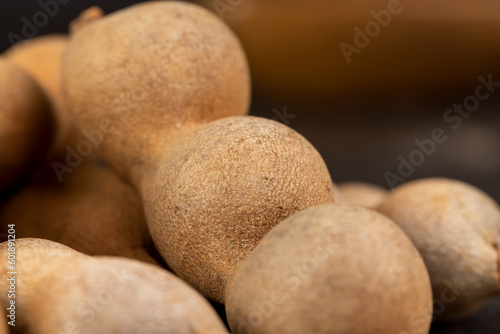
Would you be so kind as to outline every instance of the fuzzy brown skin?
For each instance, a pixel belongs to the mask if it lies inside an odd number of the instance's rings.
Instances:
[[[87,128],[97,128],[103,119],[108,119],[115,129],[103,141],[100,147],[103,157],[139,189],[144,203],[147,221],[157,248],[174,271],[211,299],[222,302],[226,285],[234,270],[262,236],[281,220],[305,207],[334,201],[332,180],[320,155],[305,139],[289,128],[272,121],[255,118],[228,118],[205,125],[201,125],[226,116],[247,114],[250,84],[246,58],[236,37],[216,16],[192,4],[162,1],[134,6],[85,25],[73,35],[65,57],[63,72],[65,94],[70,110],[81,125]]]
[[[285,334],[302,334],[306,333],[323,334],[398,334],[403,333],[416,334],[427,333],[430,327],[432,307],[432,297],[429,277],[421,257],[407,236],[389,219],[367,208],[343,203],[336,203],[318,206],[304,210],[283,221],[264,237],[237,272],[228,286],[226,297],[226,309],[229,323],[232,333]]]
[[[15,66],[9,63],[4,59],[0,59],[0,99],[1,103],[0,112],[0,191],[13,187],[29,174],[46,156],[54,138],[55,123],[52,106],[44,92],[33,79]]]
[[[32,237],[48,239],[64,244],[78,251],[91,255],[112,255],[133,258],[152,263],[156,263],[146,250],[154,248],[147,227],[140,198],[136,192],[102,162],[94,156],[86,159],[70,173],[64,173],[60,182],[52,166],[48,165],[25,186],[12,195],[0,208],[0,225],[16,224],[16,237]],[[65,165],[65,151],[55,161]]]
[[[58,132],[60,142],[53,148],[58,150],[57,154],[49,160],[37,175],[26,185],[5,202],[0,209],[0,224],[16,223],[17,237],[36,237],[57,241],[89,255],[113,255],[133,258],[152,263],[156,263],[144,248],[154,250],[145,220],[141,202],[136,192],[98,159],[94,150],[90,156],[84,157],[83,162],[69,172],[62,173],[62,183],[57,177],[53,167],[56,162],[67,166],[66,158],[67,152],[63,147],[69,146],[76,151],[82,141],[87,140],[69,119],[67,111],[62,107],[60,83],[61,60],[67,44],[67,37],[63,35],[51,35],[33,39],[7,51],[6,57],[30,73],[49,93],[54,101],[58,101],[59,109],[57,117],[59,127]]]
[[[54,154],[59,150],[65,139],[69,130],[69,116],[65,110],[61,89],[61,68],[62,58],[67,46],[68,40],[67,35],[56,35],[58,34],[38,37],[14,46],[3,53],[7,60],[22,69],[28,74],[43,88],[50,98],[55,108],[57,123],[57,129],[56,138],[53,145],[52,152]]]
[[[342,197],[343,201],[373,209],[379,206],[387,195],[388,194],[388,190],[379,186],[367,183],[359,182],[345,182],[343,183],[339,183],[337,184]]]
[[[39,334],[71,332],[92,333],[198,334],[227,332],[220,319],[207,301],[193,289],[172,274],[160,268],[134,260],[111,257],[89,257],[59,244],[39,239],[17,239],[16,244],[16,268],[17,272],[16,291],[16,329],[21,333]],[[0,298],[2,305],[6,307],[8,300],[7,261],[2,261],[0,290],[4,292]],[[0,244],[0,255],[7,259],[7,242]]]
[[[458,181],[440,178],[432,178],[410,182],[398,187],[387,197],[378,210],[394,220],[412,240],[423,257],[431,277],[434,299],[438,300],[434,315],[441,319],[452,319],[465,316],[476,310],[491,296],[500,292],[500,265],[498,247],[500,243],[500,208],[489,196],[471,185]]]
[[[245,55],[238,40],[228,27],[213,14],[197,5],[173,1],[156,1],[139,4],[117,12],[83,26],[72,34],[63,65],[63,81],[68,107],[82,128],[96,129],[102,120],[109,120],[114,127],[113,135],[108,136],[99,149],[112,166],[132,180],[146,167],[162,159],[164,146],[170,138],[191,125],[206,123],[226,116],[245,115],[248,111],[250,96],[250,82],[249,71]]]
[[[153,176],[155,182],[148,182],[142,190],[147,218],[153,239],[163,257],[174,271],[206,296],[219,302],[224,302],[225,286],[238,266],[266,233],[282,220],[307,207],[334,201],[334,194],[330,175],[320,155],[308,141],[296,132],[280,123],[256,117],[229,117],[203,126],[174,141],[157,173]]]

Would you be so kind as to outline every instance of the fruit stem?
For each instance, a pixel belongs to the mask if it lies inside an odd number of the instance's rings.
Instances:
[[[73,34],[84,26],[94,21],[99,19],[104,16],[104,12],[103,11],[100,7],[96,6],[92,6],[84,11],[75,19],[71,22],[69,26],[69,30],[70,34]]]

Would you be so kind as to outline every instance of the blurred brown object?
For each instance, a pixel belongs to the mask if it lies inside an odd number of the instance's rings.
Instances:
[[[54,105],[57,122],[57,127],[54,141],[52,145],[50,157],[54,155],[61,149],[69,130],[69,117],[65,110],[63,100],[61,95],[60,66],[67,42],[67,36],[62,34],[55,34],[37,37],[27,41],[18,44],[5,51],[4,55],[7,60],[22,69],[34,79],[46,92]]]
[[[52,142],[55,123],[52,106],[47,96],[42,89],[32,78],[19,68],[0,57],[0,100],[1,104],[0,111],[0,192],[8,191],[23,181],[45,158]]]
[[[106,255],[126,257],[140,260],[149,263],[158,264],[154,258],[158,257],[147,228],[140,198],[132,188],[107,166],[92,151],[89,156],[83,154],[82,148],[86,147],[94,151],[93,143],[73,129],[68,139],[66,148],[57,155],[54,161],[43,166],[26,185],[0,204],[0,225],[5,231],[8,224],[15,224],[16,238],[40,238],[56,241],[88,255]],[[104,134],[94,131],[92,135],[94,139]]]
[[[414,1],[408,0],[365,0],[351,1],[311,0],[198,0],[202,5],[215,12],[231,26],[242,41],[250,61],[256,94],[268,98],[307,102],[351,100],[361,93],[364,98],[392,99],[399,95],[408,96],[432,96],[464,89],[480,75],[486,75],[500,70],[500,2],[491,0],[445,0],[441,1],[425,0]]]
[[[384,188],[377,185],[372,184],[363,182],[344,182],[338,184],[338,188],[341,194],[343,201],[373,209],[379,206],[388,194],[388,190]]]
[[[9,61],[17,66],[33,77],[37,82],[49,95],[60,108],[62,103],[60,84],[60,66],[67,42],[67,37],[62,34],[56,34],[52,35],[47,35],[35,38],[16,45],[5,51],[4,55]]]

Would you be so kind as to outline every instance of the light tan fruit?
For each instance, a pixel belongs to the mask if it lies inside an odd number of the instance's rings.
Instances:
[[[334,197],[330,175],[320,155],[302,136],[285,126],[273,121],[252,117],[226,117],[244,115],[248,112],[250,83],[247,62],[238,40],[217,17],[199,6],[175,1],[157,1],[134,6],[89,23],[77,30],[72,37],[64,62],[63,77],[68,106],[77,121],[87,129],[97,128],[102,120],[108,120],[115,128],[103,141],[99,148],[103,157],[138,189],[142,197],[148,224],[154,241],[165,260],[176,273],[211,299],[223,302],[225,287],[234,270],[264,235],[281,220],[306,207],[333,201]]]
[[[62,243],[84,253],[92,255],[112,255],[136,258],[147,262],[156,263],[148,254],[145,248],[154,250],[145,220],[141,202],[135,191],[123,181],[96,156],[96,147],[106,133],[95,131],[87,131],[88,138],[70,122],[67,112],[62,103],[60,78],[62,57],[67,45],[67,37],[63,35],[51,35],[35,38],[12,48],[5,53],[8,60],[20,66],[34,77],[58,105],[57,119],[59,143],[52,148],[56,151],[36,175],[31,178],[30,182],[5,201],[0,210],[0,223],[4,225],[9,224],[16,224],[17,237],[34,237],[47,239]]]
[[[366,208],[343,203],[336,203],[313,207],[302,211],[284,220],[265,236],[241,266],[228,286],[226,297],[226,309],[229,324],[233,334],[247,333],[264,334],[278,333],[295,334],[313,333],[318,334],[372,334],[427,333],[430,327],[432,308],[432,298],[429,277],[421,257],[407,236],[389,219],[376,212]]]
[[[465,316],[473,312],[492,296],[500,293],[500,262],[499,258],[500,230],[500,208],[487,194],[472,186],[459,181],[441,178],[432,178],[410,182],[397,187],[387,197],[378,210],[392,219],[405,231],[422,255],[430,274],[434,297],[434,315],[442,319],[451,319]]]
[[[263,236],[283,219],[305,208],[334,201],[332,182],[326,166],[319,154],[308,141],[291,129],[279,123],[255,117],[229,117],[203,126],[172,142],[170,148],[152,181],[144,184],[142,190],[146,214],[153,240],[166,261],[175,272],[210,298],[223,303],[225,287],[238,265],[258,243]]]
[[[135,5],[86,24],[72,34],[63,64],[63,86],[68,108],[81,128],[97,129],[101,120],[109,121],[115,128],[114,137],[102,143],[100,150],[113,166],[123,174],[130,168],[143,168],[163,155],[163,147],[166,141],[187,128],[228,116],[245,115],[248,111],[250,96],[250,80],[246,58],[238,40],[225,24],[209,11],[189,3],[173,1],[154,1]]]
[[[92,257],[84,255],[60,244],[41,239],[17,239],[16,244],[16,321],[16,330],[34,334],[77,332],[98,334],[103,333],[186,334],[227,333],[223,324],[208,302],[192,288],[167,271],[152,265],[129,259],[110,257]],[[7,261],[1,261],[0,285],[1,291],[7,291],[9,287]],[[8,242],[0,244],[0,257],[7,259],[8,253]],[[0,300],[4,308],[10,301],[6,293],[2,293]]]

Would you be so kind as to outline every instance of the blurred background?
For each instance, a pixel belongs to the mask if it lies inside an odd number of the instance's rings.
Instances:
[[[353,2],[325,0],[201,0],[199,2],[227,22],[239,36],[247,52],[252,69],[254,98],[251,110],[252,114],[275,119],[292,127],[308,138],[323,155],[336,182],[355,180],[371,182],[388,187],[416,178],[432,176],[446,176],[467,181],[481,188],[500,201],[500,154],[498,148],[500,141],[500,117],[497,109],[500,104],[500,86],[479,89],[482,99],[475,96],[480,80],[500,82],[500,2],[493,0],[440,0],[398,1],[358,0]],[[41,0],[33,1],[1,2],[0,7],[0,50],[5,50],[20,39],[54,33],[65,33],[69,22],[86,8],[98,4],[108,13],[130,5],[138,1]],[[431,150],[431,144],[423,159],[415,140],[432,139],[433,129],[443,129],[446,140]],[[455,109],[464,104],[462,114]]]
[[[253,98],[251,114],[275,119],[295,129],[305,136],[322,154],[335,181],[365,181],[388,187],[421,177],[442,176],[463,180],[481,188],[500,202],[500,27],[500,2],[496,0],[417,0],[358,0],[354,1],[322,0],[202,0],[198,2],[221,17],[238,35],[248,55],[253,77]],[[0,2],[0,51],[4,51],[19,40],[54,33],[66,33],[69,22],[85,9],[98,4],[107,14],[139,1],[40,0],[42,1]],[[500,333],[500,300],[496,300],[476,316],[452,325],[435,324],[431,333]]]

